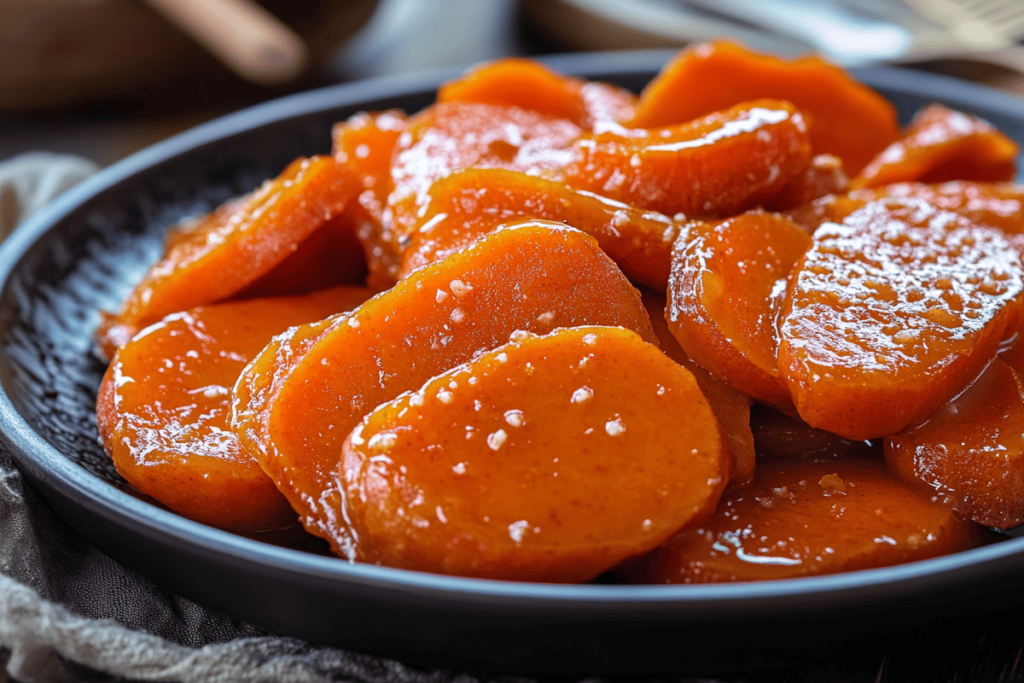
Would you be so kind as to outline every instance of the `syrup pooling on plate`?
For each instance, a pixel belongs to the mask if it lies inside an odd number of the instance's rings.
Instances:
[[[620,571],[628,581],[638,583],[710,583],[791,578],[889,566],[965,550],[974,545],[976,532],[947,506],[911,490],[886,469],[881,461],[846,458],[815,461],[761,463],[752,486],[730,490],[723,498],[714,516],[696,529],[682,533],[648,555],[625,564]]]
[[[231,430],[311,532],[326,539],[341,557],[420,570],[527,580],[586,580],[674,533],[737,512],[775,473],[784,480],[817,459],[827,462],[826,499],[846,495],[841,516],[813,495],[787,497],[788,507],[761,506],[750,524],[784,524],[789,513],[838,537],[825,554],[805,532],[801,575],[897,563],[962,549],[977,541],[963,515],[1007,527],[1019,522],[1013,479],[982,482],[982,465],[963,466],[961,454],[938,463],[939,445],[960,442],[1013,450],[1002,438],[1012,402],[964,404],[988,386],[983,369],[1022,365],[1021,263],[1021,188],[1003,183],[904,184],[848,191],[846,172],[856,173],[898,137],[890,104],[815,57],[787,62],[719,43],[686,50],[638,99],[614,87],[563,76],[521,59],[482,66],[440,89],[438,103],[420,112],[363,112],[335,126],[333,158],[318,158],[317,168],[348,179],[334,200],[325,181],[309,193],[279,180],[264,189],[295,211],[264,211],[260,193],[232,201],[168,241],[168,256],[235,220],[250,227],[225,237],[235,258],[181,260],[176,277],[203,301],[312,287],[363,277],[380,294],[350,313],[344,307],[270,339],[233,385]],[[979,152],[1004,139],[966,115],[932,108],[896,142],[910,152],[941,156],[940,171],[1005,166]],[[927,474],[947,473],[927,520],[915,514],[914,475],[901,484],[882,469],[881,441],[895,443],[909,432],[928,455]],[[625,327],[595,335],[613,351],[600,356],[602,370],[562,401],[565,374],[591,372],[569,362],[585,326]],[[864,490],[854,464],[866,455],[884,479],[907,515],[879,521],[852,489]],[[700,477],[661,451],[698,438],[717,441],[718,474]],[[923,432],[922,422],[946,410],[1003,417],[998,429]],[[982,136],[920,144],[937,110],[941,124],[966,119]],[[581,408],[613,405],[620,419],[604,418],[600,444],[579,436]],[[687,406],[662,411],[646,389],[685,376]],[[890,523],[889,542],[863,545],[859,523]],[[962,501],[964,476],[1000,495]],[[690,516],[632,513],[655,502]],[[723,566],[713,580],[744,580],[752,576]],[[675,540],[647,557],[677,557]],[[791,414],[771,419],[765,402]],[[255,235],[258,248],[233,248]],[[729,503],[712,509],[724,486]],[[621,522],[632,532],[607,535]],[[634,285],[652,286],[640,301]],[[680,494],[660,500],[665,485]]]

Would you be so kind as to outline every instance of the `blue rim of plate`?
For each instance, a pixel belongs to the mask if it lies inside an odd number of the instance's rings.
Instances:
[[[715,618],[771,606],[773,611],[799,612],[809,608],[860,606],[891,600],[893,595],[922,595],[958,583],[984,580],[1024,568],[1024,539],[1018,538],[942,557],[885,568],[814,577],[749,583],[694,585],[560,585],[472,579],[358,564],[263,543],[197,523],[133,497],[70,461],[45,440],[20,415],[5,392],[0,392],[0,441],[23,469],[90,511],[120,526],[131,526],[150,536],[161,537],[166,545],[218,556],[226,565],[257,564],[272,576],[290,575],[315,584],[341,582],[431,595],[455,602],[467,600],[544,606],[583,611],[627,609],[632,613],[674,611],[692,616],[714,607]],[[35,241],[83,204],[110,188],[131,180],[136,173],[257,127],[325,110],[393,97],[430,88],[460,73],[463,69],[444,69],[332,86],[273,100],[206,123],[133,154],[79,184],[33,215],[0,248],[0,289],[6,289],[10,275]],[[1024,120],[1024,99],[979,85],[940,75],[893,67],[864,67],[850,71],[871,87],[932,99],[936,93],[956,92],[956,99]],[[556,55],[542,60],[557,71],[597,78],[656,71],[676,52],[669,49]]]

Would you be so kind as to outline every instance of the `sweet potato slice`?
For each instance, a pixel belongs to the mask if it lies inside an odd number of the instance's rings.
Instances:
[[[367,267],[362,246],[356,234],[357,228],[351,217],[350,211],[346,210],[325,223],[301,243],[294,252],[271,270],[234,295],[231,299],[246,299],[264,297],[300,295],[330,288],[343,284],[361,285],[366,281]]]
[[[258,398],[273,389],[273,400],[235,403],[232,427],[299,512],[309,531],[330,539],[338,522],[330,516],[338,509],[337,492],[330,490],[330,473],[337,463],[345,436],[366,413],[402,392],[421,386],[426,380],[508,340],[516,330],[545,333],[559,327],[594,324],[624,327],[638,332],[646,340],[657,343],[638,293],[589,235],[561,225],[538,221],[502,228],[441,262],[423,267],[333,325],[317,339],[286,377],[274,384],[271,377],[252,383],[244,372],[237,385]],[[249,368],[267,367],[260,357]]]
[[[811,427],[800,420],[763,405],[755,405],[750,412],[750,427],[753,437],[758,461],[775,460],[820,460],[828,458],[882,458],[882,440],[868,441],[849,440],[827,431]]]
[[[891,474],[880,460],[848,459],[760,463],[753,485],[732,490],[724,495],[714,516],[696,530],[683,532],[644,557],[627,562],[617,573],[631,583],[708,583],[784,579],[890,566],[939,556],[970,549],[982,535],[969,522],[961,521],[950,507],[912,490]]]
[[[345,218],[356,225],[355,232],[363,246],[370,272],[370,285],[381,290],[387,288],[396,280],[400,256],[396,248],[393,221],[387,207],[387,199],[392,189],[390,169],[393,152],[400,136],[407,126],[407,120],[401,112],[391,110],[373,114],[362,112],[336,124],[333,129],[333,157],[347,165],[359,176],[363,187],[358,204],[349,206]]]
[[[234,200],[192,229],[175,237],[172,248],[147,274],[125,301],[119,313],[107,319],[97,334],[100,347],[108,351],[131,338],[135,331],[172,313],[230,298],[270,271],[295,251],[301,243],[333,217],[340,214],[359,191],[359,182],[350,171],[329,156],[295,160],[280,176],[239,200]]]
[[[471,70],[459,78],[444,84],[438,89],[437,102],[472,102],[525,109],[571,120],[581,127],[591,129],[596,122],[608,121],[619,122],[630,119],[634,115],[635,96],[623,90],[601,83],[587,83],[580,79],[564,76],[533,60],[513,57],[497,60]]]
[[[756,98],[774,98],[791,102],[806,115],[815,154],[832,154],[842,159],[846,172],[854,176],[876,155],[897,139],[899,132],[895,109],[887,100],[855,80],[843,70],[815,56],[806,56],[790,61],[755,53],[733,43],[716,42],[696,45],[680,52],[642,92],[636,116],[628,125],[641,128],[659,127],[682,123]]]
[[[104,446],[120,472],[133,486],[187,517],[222,528],[241,531],[265,531],[296,523],[296,513],[228,428],[230,390],[248,360],[260,352],[273,335],[290,327],[358,306],[369,294],[363,287],[342,287],[306,296],[259,299],[211,305],[173,314],[143,331],[117,352],[100,388],[96,419]]]
[[[502,168],[524,172],[557,176],[572,158],[572,144],[582,132],[581,128],[569,120],[519,108],[476,103],[448,102],[435,105],[411,119],[407,133],[401,136],[391,167],[394,189],[387,201],[394,217],[398,251],[404,250],[421,211],[428,204],[430,187],[438,179],[469,167]]]
[[[966,181],[951,181],[939,184],[927,184],[914,182],[898,183],[879,188],[864,188],[851,191],[848,196],[851,201],[865,202],[888,197],[908,197],[920,199],[940,208],[960,214],[973,222],[997,228],[1009,236],[1024,233],[1024,185],[1012,183],[982,183]]]
[[[1022,274],[1018,258],[998,230],[977,226],[961,216],[913,199],[888,199],[870,203],[850,215],[843,224],[825,223],[814,235],[814,246],[806,253],[791,284],[790,303],[780,331],[779,366],[803,421],[856,441],[892,435],[929,414],[969,385],[994,356],[1001,342],[1016,331],[1021,315]]]
[[[935,412],[885,441],[885,458],[891,469],[906,482],[926,495],[937,495],[952,504],[961,515],[985,525],[1006,529],[1024,524],[1024,383],[1015,371],[997,358],[969,389]]]
[[[808,166],[794,177],[782,190],[779,194],[765,204],[765,208],[772,211],[784,211],[802,206],[827,195],[845,193],[849,187],[849,180],[838,157],[828,154],[819,154],[813,158]]]
[[[913,181],[936,183],[953,180],[984,181],[1006,181],[1014,179],[1019,148],[1014,141],[987,122],[974,116],[933,104],[921,110],[899,140],[894,142],[881,152],[851,182],[852,187],[878,187],[894,183]]]
[[[755,465],[754,439],[751,430],[751,412],[752,400],[746,395],[713,377],[709,372],[689,358],[672,335],[665,317],[666,299],[662,294],[645,289],[641,293],[643,303],[649,314],[652,326],[663,352],[670,358],[693,374],[699,387],[711,406],[718,420],[726,446],[732,458],[731,485],[747,483],[753,476]]]
[[[682,213],[692,218],[729,216],[757,206],[777,195],[788,182],[807,166],[811,158],[810,140],[802,115],[789,103],[772,100],[759,100],[742,104],[676,127],[630,131],[620,129],[585,135],[574,145],[575,155],[564,176],[568,184],[635,206],[671,215]]]
[[[591,193],[573,188],[563,183],[503,169],[468,169],[437,181],[430,188],[430,203],[403,256],[402,277],[421,266],[441,259],[463,248],[500,225],[518,218],[538,218],[564,223],[590,234],[630,279],[660,290],[665,288],[668,277],[672,245],[679,233],[679,224],[662,214],[637,209]]]
[[[419,391],[406,393],[372,411],[347,438],[337,484],[345,490],[345,518],[350,521],[357,559],[408,569],[487,578],[552,582],[587,582],[628,557],[652,549],[684,525],[699,523],[711,514],[728,478],[729,457],[722,446],[714,416],[692,375],[631,332],[620,328],[585,327],[558,330],[547,336],[522,335],[519,340],[429,380]]]
[[[1018,235],[1024,232],[1024,185],[1012,183],[983,183],[967,181],[950,181],[938,184],[927,184],[915,182],[897,183],[878,188],[859,188],[842,195],[823,197],[786,213],[790,218],[812,232],[824,222],[841,222],[849,215],[869,202],[889,198],[911,198],[923,200],[935,206],[961,215],[975,223],[997,228],[1007,235]]]
[[[811,244],[811,239],[804,230],[778,214],[754,211],[719,222],[690,224],[686,239],[677,240],[669,283],[667,316],[669,327],[687,355],[720,379],[757,400],[792,412],[792,403],[788,389],[780,378],[777,361],[778,335],[776,324],[783,305],[787,279],[796,264]]]
[[[570,120],[585,127],[589,122],[585,113],[580,92],[583,82],[579,79],[564,77],[534,60],[513,57],[497,60],[471,70],[459,78],[445,83],[438,89],[437,102],[475,102],[508,107],[512,106]]]

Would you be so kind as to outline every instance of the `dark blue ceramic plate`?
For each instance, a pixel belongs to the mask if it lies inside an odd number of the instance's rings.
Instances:
[[[940,615],[981,612],[1015,599],[1024,580],[1024,539],[1016,539],[951,556],[892,568],[781,582],[699,586],[538,585],[447,577],[362,565],[240,537],[186,520],[129,494],[97,442],[93,407],[103,368],[88,352],[100,309],[113,309],[159,253],[164,230],[182,217],[204,211],[278,173],[292,158],[330,150],[330,125],[357,111],[397,107],[413,112],[429,104],[447,72],[342,85],[271,102],[207,124],[134,155],[85,182],[31,219],[0,251],[0,384],[0,429],[3,441],[32,483],[65,520],[110,555],[181,595],[279,633],[428,664],[523,673],[668,672],[684,662],[688,671],[749,669],[822,653],[878,633],[921,626]],[[913,71],[881,68],[859,70],[856,75],[891,99],[905,121],[919,106],[936,100],[980,115],[1024,143],[1024,102],[991,89]],[[658,71],[670,52],[574,54],[549,60],[556,69],[639,89]]]

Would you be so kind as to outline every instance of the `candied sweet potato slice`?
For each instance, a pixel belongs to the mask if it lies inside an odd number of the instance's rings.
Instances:
[[[635,206],[671,215],[682,213],[692,218],[729,216],[757,206],[777,195],[790,180],[806,167],[811,158],[810,139],[802,116],[791,104],[774,100],[758,100],[738,105],[674,127],[644,130],[616,129],[584,135],[574,146],[575,154],[563,177],[568,184]]]
[[[967,181],[950,181],[938,184],[927,184],[914,182],[898,183],[879,188],[864,188],[851,191],[848,195],[850,201],[864,203],[885,197],[908,197],[920,199],[940,208],[962,215],[974,222],[997,228],[1009,236],[1024,233],[1024,185],[1012,183],[983,183]]]
[[[953,180],[984,181],[1006,181],[1014,179],[1019,148],[1014,141],[987,122],[974,116],[946,108],[938,104],[932,104],[918,112],[911,124],[901,137],[878,154],[851,182],[852,187],[878,187],[895,183],[914,181],[937,183]]]
[[[803,229],[778,214],[755,211],[714,223],[693,223],[684,237],[676,242],[669,284],[667,317],[670,329],[687,355],[720,379],[757,400],[791,412],[792,404],[788,389],[780,378],[777,360],[778,339],[777,320],[782,308],[787,279],[796,264],[811,245],[811,239]]]
[[[580,79],[564,76],[533,60],[522,58],[512,57],[494,61],[473,69],[459,78],[443,84],[438,91],[437,102],[472,102],[516,107],[571,120],[583,128],[592,128],[596,122],[607,121],[620,122],[633,117],[636,97],[626,91],[601,83],[587,83]]]
[[[572,144],[582,132],[581,128],[569,120],[520,108],[478,103],[448,102],[434,105],[410,120],[408,131],[400,137],[391,168],[394,189],[388,200],[396,226],[397,249],[403,250],[422,210],[429,201],[429,189],[435,181],[457,171],[472,167],[502,168],[535,174],[548,173],[556,176],[572,159]]]
[[[265,531],[296,523],[296,514],[228,427],[230,389],[250,357],[257,355],[273,335],[288,328],[357,306],[369,294],[363,287],[341,287],[301,297],[281,297],[224,303],[173,314],[143,331],[117,352],[101,385],[97,407],[97,422],[102,441],[120,473],[138,489],[185,516],[215,526],[238,531]]]
[[[390,110],[377,113],[362,112],[336,124],[333,129],[333,157],[356,172],[362,182],[363,190],[359,195],[359,202],[348,207],[345,218],[356,225],[355,232],[363,246],[370,272],[370,285],[380,289],[388,288],[396,279],[400,256],[395,246],[394,225],[386,203],[392,188],[390,168],[393,152],[400,136],[407,126],[407,120],[401,112]]]
[[[542,337],[528,335],[428,381],[419,391],[404,394],[369,413],[346,440],[337,485],[345,490],[346,519],[350,520],[357,558],[390,566],[457,575],[526,581],[577,582],[590,580],[628,557],[652,549],[685,525],[698,523],[711,514],[728,478],[729,458],[722,445],[714,415],[691,374],[630,331],[619,328],[585,327],[559,330]]]
[[[698,529],[681,533],[647,555],[628,562],[618,573],[632,583],[711,583],[792,578],[890,566],[967,550],[981,537],[969,522],[961,521],[949,507],[912,490],[891,474],[880,460],[850,459],[760,463],[753,485],[734,489],[724,495],[714,516]]]
[[[897,183],[877,188],[861,188],[852,190],[845,195],[826,196],[786,213],[790,218],[812,232],[824,222],[841,222],[849,215],[869,202],[889,198],[910,198],[923,200],[935,206],[961,215],[975,223],[997,228],[1009,236],[1024,233],[1024,185],[1012,183],[988,183],[965,181],[950,181],[938,184],[928,184],[916,182]]]
[[[536,218],[564,223],[590,234],[630,279],[660,290],[665,288],[668,277],[672,246],[679,232],[679,225],[664,215],[639,209],[569,186],[562,182],[502,169],[468,169],[439,180],[430,187],[430,205],[412,235],[411,242],[403,257],[402,276],[421,266],[441,259],[467,246],[484,234],[513,219]]]
[[[97,334],[101,348],[108,350],[131,337],[135,331],[172,313],[230,298],[267,273],[293,253],[302,242],[333,217],[340,214],[359,191],[359,182],[350,171],[329,156],[295,160],[278,177],[241,199],[232,201],[227,209],[215,211],[210,218],[175,238],[174,245],[162,259],[154,265],[125,301],[120,312],[106,321]]]
[[[662,294],[646,289],[641,292],[642,301],[648,312],[652,326],[663,352],[670,358],[691,372],[718,419],[725,443],[732,457],[732,471],[730,483],[734,485],[746,483],[752,478],[755,466],[755,451],[750,419],[752,400],[746,395],[716,379],[706,370],[688,357],[672,334],[665,317],[666,297]]]
[[[899,132],[895,109],[889,102],[839,68],[816,56],[805,56],[791,61],[752,52],[734,43],[717,42],[699,44],[681,51],[642,92],[636,116],[628,125],[643,128],[667,126],[680,123],[754,99],[773,98],[791,102],[806,115],[815,154],[832,154],[842,159],[847,174],[856,175],[876,155],[897,139]]]
[[[860,441],[849,440],[827,431],[811,427],[798,419],[763,405],[755,405],[750,412],[750,427],[758,460],[819,460],[827,458],[882,457],[882,440]]]
[[[782,190],[779,194],[765,204],[765,208],[772,211],[783,211],[800,207],[827,195],[845,193],[849,187],[849,180],[838,157],[828,154],[819,154],[814,157],[806,168],[795,176]]]
[[[428,379],[506,341],[517,330],[545,333],[557,328],[592,324],[627,327],[656,345],[657,341],[637,292],[592,238],[577,230],[538,220],[500,229],[441,262],[425,266],[357,309],[350,317],[336,320],[312,345],[285,378],[252,382],[245,371],[237,384],[257,398],[273,391],[273,400],[235,403],[232,427],[297,510],[310,531],[329,539],[337,522],[329,516],[338,507],[336,491],[329,490],[330,474],[339,459],[343,440],[359,420],[379,404],[422,384]],[[255,359],[250,369],[266,367],[263,357]]]
[[[301,243],[294,252],[272,269],[232,297],[236,299],[298,295],[331,288],[342,284],[359,285],[364,284],[367,274],[367,266],[362,246],[356,234],[356,227],[350,217],[350,211],[346,211],[325,223]]]
[[[891,435],[929,414],[969,385],[994,356],[1001,342],[1016,331],[1021,317],[1021,268],[1016,254],[997,230],[977,226],[963,217],[914,199],[888,199],[870,203],[850,215],[842,224],[826,223],[814,233],[814,244],[800,263],[791,285],[789,306],[780,331],[779,366],[800,415],[806,423],[857,441]]]
[[[985,525],[1005,529],[1018,526],[1024,521],[1024,383],[1016,372],[997,358],[967,390],[929,416],[885,440],[885,458],[891,469],[907,483],[925,494],[945,498],[963,516]]]
[[[583,82],[579,79],[566,77],[531,59],[513,57],[494,61],[473,69],[459,78],[445,83],[438,89],[437,102],[475,102],[508,107],[512,106],[570,120],[585,127],[588,123],[580,93]]]

